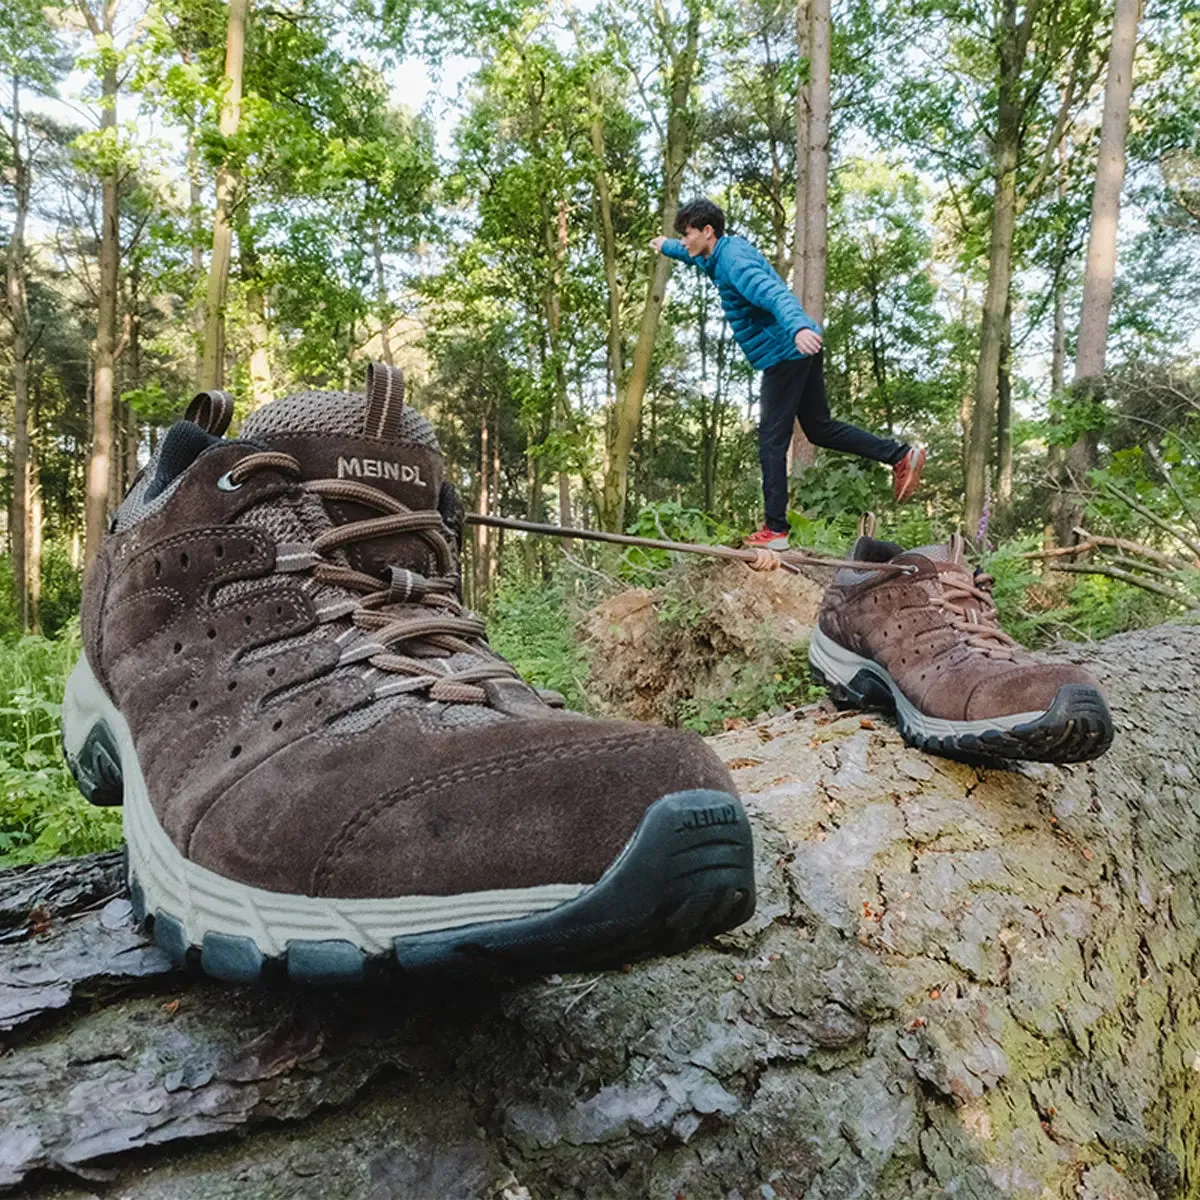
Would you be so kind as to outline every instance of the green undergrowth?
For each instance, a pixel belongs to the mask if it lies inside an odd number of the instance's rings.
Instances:
[[[10,867],[115,847],[121,840],[120,811],[92,807],[78,792],[63,759],[60,746],[60,704],[66,678],[79,652],[78,625],[72,622],[57,638],[30,636],[0,640],[0,867]]]
[[[797,708],[820,699],[826,690],[812,679],[808,661],[808,643],[790,649],[786,656],[772,664],[749,662],[739,668],[729,690],[719,698],[694,698],[682,701],[677,710],[678,724],[704,735],[720,732],[733,723],[784,710]]]
[[[536,686],[553,689],[563,695],[570,709],[586,712],[588,704],[584,688],[588,672],[587,653],[576,638],[571,583],[563,572],[547,580],[527,578],[523,572],[514,570],[504,576],[488,610],[487,625],[490,644],[514,665],[524,678]]]

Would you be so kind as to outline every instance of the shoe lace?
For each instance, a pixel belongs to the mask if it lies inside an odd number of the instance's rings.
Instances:
[[[998,659],[1011,659],[1018,643],[998,626],[998,612],[992,593],[995,577],[981,572],[969,576],[960,566],[955,565],[947,569],[939,569],[940,595],[934,603],[949,615],[951,626],[965,635],[965,644]]]
[[[301,481],[303,490],[322,499],[349,501],[380,512],[380,516],[333,526],[317,535],[308,546],[282,545],[276,561],[280,570],[294,572],[310,571],[314,580],[358,595],[324,614],[327,621],[346,616],[365,636],[344,649],[338,665],[361,662],[401,677],[375,690],[376,697],[428,690],[429,699],[448,703],[487,704],[488,696],[481,684],[491,679],[520,678],[514,668],[487,646],[484,622],[464,608],[457,596],[458,579],[453,570],[453,553],[443,533],[442,515],[435,510],[413,510],[378,489],[352,480],[324,479]],[[352,543],[407,533],[419,537],[434,555],[438,571],[431,575],[392,565],[386,579],[329,560],[327,555]],[[294,457],[274,450],[248,454],[228,473],[231,486],[239,486],[251,473],[270,469],[300,475],[301,465]],[[451,671],[443,660],[458,651],[484,659],[478,665]],[[418,606],[427,612],[401,611]]]

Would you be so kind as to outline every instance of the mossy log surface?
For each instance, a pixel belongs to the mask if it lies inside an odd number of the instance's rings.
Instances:
[[[0,873],[0,1182],[25,1197],[478,1200],[706,1200],[1163,1199],[1200,1196],[1200,632],[1194,627],[1165,627],[1112,639],[1088,654],[1109,689],[1119,733],[1111,753],[1093,765],[981,770],[909,751],[883,718],[809,710],[729,732],[711,741],[733,768],[757,824],[760,898],[754,921],[713,945],[596,978],[548,978],[502,992],[304,994],[233,988],[179,974],[131,927],[116,854]]]

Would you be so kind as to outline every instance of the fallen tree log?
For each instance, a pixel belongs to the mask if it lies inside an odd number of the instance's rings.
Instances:
[[[760,906],[750,925],[690,953],[591,978],[548,978],[498,994],[307,993],[233,988],[179,974],[131,928],[115,854],[0,874],[0,1170],[2,1185],[33,1198],[368,1197],[372,1200],[592,1200],[1056,1198],[1079,1200],[1170,1200],[1200,1193],[1200,632],[1182,625],[1113,638],[1087,655],[1109,689],[1119,734],[1111,753],[1092,765],[981,770],[907,750],[883,718],[807,710],[713,738],[744,792],[758,831]]]

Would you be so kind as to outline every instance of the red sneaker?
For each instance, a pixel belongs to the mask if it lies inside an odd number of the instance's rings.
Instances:
[[[747,548],[759,549],[784,550],[788,549],[789,533],[772,530],[765,525],[754,533],[747,536],[743,539],[743,546]]]
[[[924,447],[912,447],[907,451],[902,459],[893,466],[893,491],[896,502],[901,503],[910,498],[918,486],[921,474],[928,453]]]

